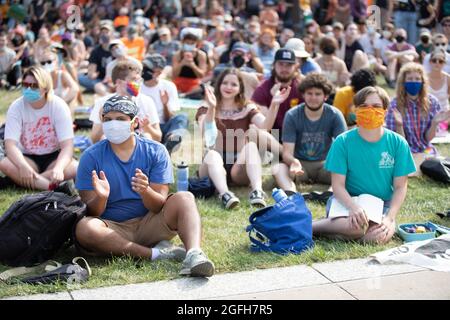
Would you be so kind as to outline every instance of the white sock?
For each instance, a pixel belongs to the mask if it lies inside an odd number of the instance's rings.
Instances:
[[[152,248],[151,261],[153,261],[157,259],[160,255],[160,250],[158,249]]]
[[[186,254],[186,256],[191,253],[191,252],[196,251],[202,252],[203,251],[199,248],[191,248]]]

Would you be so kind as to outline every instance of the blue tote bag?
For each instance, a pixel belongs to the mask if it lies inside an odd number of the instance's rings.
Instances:
[[[297,193],[271,206],[261,209],[253,213],[249,218],[250,225],[246,228],[251,242],[251,251],[257,252],[264,251],[273,252],[284,255],[289,253],[298,254],[314,246],[314,242],[312,239],[312,216],[303,198],[300,194]]]

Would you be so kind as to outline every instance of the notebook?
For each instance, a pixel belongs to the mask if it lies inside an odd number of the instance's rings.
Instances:
[[[382,222],[383,214],[384,201],[377,197],[367,194],[362,194],[356,197],[352,197],[353,201],[363,208],[369,220],[379,224]],[[331,206],[329,213],[329,218],[344,217],[349,216],[349,210],[343,205],[335,198],[333,198]]]

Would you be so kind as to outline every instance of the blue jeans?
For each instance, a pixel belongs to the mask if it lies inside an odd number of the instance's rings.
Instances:
[[[171,134],[177,134],[182,136],[184,133],[184,131],[188,129],[188,118],[186,114],[178,114],[171,118],[165,123],[160,123],[160,128],[162,132],[163,136],[162,142],[165,143],[167,139],[167,137]]]
[[[394,17],[395,25],[397,29],[401,28],[407,30],[407,42],[415,46],[418,38],[418,30],[417,25],[418,17],[416,12],[400,11],[394,11]]]
[[[89,75],[79,75],[78,78],[79,84],[85,88],[90,91],[94,91],[94,86],[102,80],[98,79],[91,79],[87,76]]]
[[[328,200],[326,206],[326,217],[328,218],[329,211],[331,207],[332,200],[335,198],[333,194]],[[386,215],[388,212],[390,208],[391,201],[385,201],[384,204],[383,211],[383,215]]]

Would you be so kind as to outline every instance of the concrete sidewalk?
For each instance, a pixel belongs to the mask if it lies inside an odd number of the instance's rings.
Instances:
[[[427,269],[405,264],[385,265],[369,262],[369,259],[356,259],[326,263],[314,264],[310,267],[302,265],[298,266],[216,275],[209,279],[187,278],[149,283],[70,291],[55,294],[14,297],[8,299],[57,300],[102,300],[106,299],[129,300],[178,300],[217,299],[221,300],[240,299],[244,300],[257,299],[275,300],[280,299],[328,299],[335,300],[344,299],[348,300],[371,299],[450,299],[450,273],[431,271]]]

